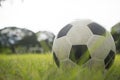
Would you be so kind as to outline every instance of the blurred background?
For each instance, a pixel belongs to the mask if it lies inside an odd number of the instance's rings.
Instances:
[[[0,53],[30,53],[28,52],[37,53],[42,53],[51,51],[52,47],[52,44],[55,37],[61,28],[63,27],[70,22],[77,19],[90,19],[100,24],[106,28],[110,33],[111,31],[113,35],[119,34],[120,30],[116,28],[119,28],[120,26],[119,24],[120,20],[120,7],[119,5],[120,1],[118,0],[71,0],[0,0]],[[119,43],[118,36],[116,40],[115,36],[114,36],[116,44],[120,44]],[[119,26],[117,27],[114,26]],[[111,28],[114,27],[115,27],[115,28]]]

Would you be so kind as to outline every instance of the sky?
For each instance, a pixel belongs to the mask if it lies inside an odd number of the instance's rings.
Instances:
[[[8,0],[2,3],[2,7],[0,9],[0,29],[5,28],[3,27],[15,26],[21,28],[26,28],[35,32],[40,31],[48,31],[52,32],[56,35],[60,30],[62,28],[69,23],[75,20],[80,19],[89,19],[95,22],[96,22],[104,27],[109,31],[110,31],[112,26],[119,22],[120,22],[120,0],[23,0]]]

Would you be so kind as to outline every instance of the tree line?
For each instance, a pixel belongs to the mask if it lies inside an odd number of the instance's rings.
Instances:
[[[52,32],[44,31],[40,31],[36,33],[33,32],[29,30],[24,28],[20,28],[12,26],[13,27],[6,27],[0,30],[0,53],[4,53],[2,52],[9,53],[31,53],[29,52],[35,53],[33,52],[37,53],[41,53],[51,51],[52,47],[52,44],[55,36]]]
[[[8,26],[10,27],[6,27],[2,29],[0,29],[0,53],[31,53],[29,52],[34,53],[44,53],[52,50],[52,47],[53,41],[55,37],[55,36],[52,32],[44,31],[40,31],[35,33],[32,31],[24,28],[20,28],[13,26]],[[117,53],[120,53],[120,23],[118,23],[111,28],[111,33],[115,42]]]

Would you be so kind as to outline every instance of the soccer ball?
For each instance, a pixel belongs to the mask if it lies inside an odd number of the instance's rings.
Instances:
[[[106,69],[106,70],[110,68],[114,61],[115,57],[116,50],[115,48],[115,44],[113,39],[110,33],[104,28],[100,25],[96,23],[91,21],[92,20],[77,20],[70,23],[61,29],[54,41],[53,46],[53,54],[54,60],[57,66],[59,67],[64,64],[65,67],[70,66],[76,65],[81,66],[86,66],[90,68],[95,67],[99,68]]]

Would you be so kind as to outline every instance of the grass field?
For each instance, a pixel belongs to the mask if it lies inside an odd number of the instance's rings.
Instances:
[[[97,71],[91,71],[85,68],[76,68],[68,70],[69,69],[64,70],[60,69],[57,68],[53,60],[52,54],[24,54],[22,55],[0,55],[0,80],[120,80],[120,55],[116,55],[116,57],[115,61],[113,65],[110,69],[110,70],[105,73],[107,74],[100,73],[102,72],[95,70]]]

